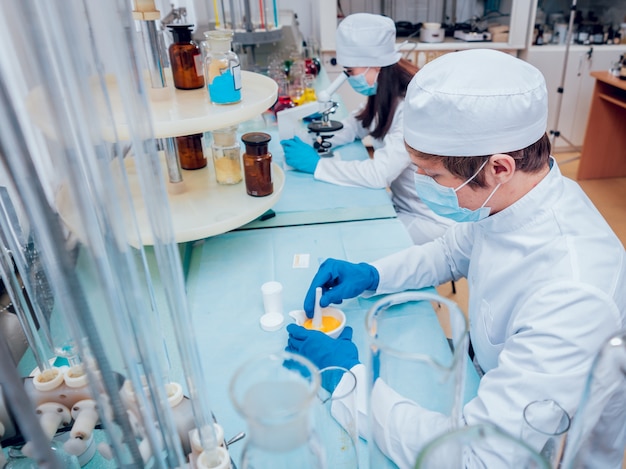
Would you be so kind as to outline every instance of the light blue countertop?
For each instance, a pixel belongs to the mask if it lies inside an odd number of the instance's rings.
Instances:
[[[304,296],[321,260],[331,257],[357,262],[369,262],[412,245],[411,240],[401,222],[396,219],[362,221],[232,232],[207,239],[195,245],[191,258],[187,285],[189,302],[201,359],[206,367],[210,403],[228,438],[245,429],[245,420],[236,413],[228,393],[228,386],[235,370],[249,359],[264,354],[283,350],[288,339],[284,326],[274,333],[261,330],[259,319],[264,312],[260,287],[264,282],[275,280],[283,285],[283,306],[286,324],[293,321],[286,315],[290,310],[301,309]],[[359,348],[361,361],[367,359],[365,317],[368,310],[379,297],[367,299],[361,297],[344,301],[339,307],[347,314],[347,324],[354,328],[354,341]],[[431,325],[425,325],[423,339],[439,350],[450,351],[433,312]],[[474,394],[478,383],[478,376],[468,364],[468,397]],[[358,448],[362,467],[367,467],[367,445],[362,440]],[[231,455],[238,464],[243,441],[231,447]],[[308,256],[308,266],[302,261]]]

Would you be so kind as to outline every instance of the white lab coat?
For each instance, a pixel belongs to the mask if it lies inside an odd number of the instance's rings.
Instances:
[[[374,159],[351,161],[343,161],[338,158],[321,158],[313,175],[316,179],[339,185],[373,188],[390,188],[393,203],[400,220],[404,223],[416,244],[422,244],[442,235],[448,227],[453,224],[452,220],[436,215],[417,196],[414,181],[415,166],[411,161],[404,144],[403,129],[403,114],[404,100],[398,106],[388,133],[381,139],[373,139]],[[360,111],[356,111],[342,121],[344,127],[331,138],[334,148],[365,137],[373,130],[375,122],[368,128],[363,127],[361,122],[354,117]]]
[[[626,256],[622,244],[577,184],[562,176],[554,161],[549,174],[525,196],[510,207],[479,222],[455,224],[443,237],[425,245],[412,247],[372,263],[380,272],[380,282],[375,295],[435,285],[466,276],[468,280],[470,333],[477,361],[484,371],[476,396],[464,406],[462,425],[490,421],[518,437],[521,433],[523,408],[533,400],[554,399],[571,415],[575,414],[592,361],[605,341],[626,326]],[[382,450],[402,468],[412,468],[421,446],[432,437],[433,428],[448,424],[442,415],[405,402],[381,383],[375,387],[371,400],[374,420],[373,436]],[[587,463],[594,468],[621,468],[626,440],[626,390],[621,382],[621,392],[614,394],[591,431],[597,444]],[[503,467],[494,463],[495,455],[471,453],[465,467]],[[364,396],[366,382],[363,364],[354,369],[360,379],[359,398]],[[360,424],[367,422],[365,400],[359,402]]]

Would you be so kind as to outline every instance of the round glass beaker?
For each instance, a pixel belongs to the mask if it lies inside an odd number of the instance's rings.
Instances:
[[[316,367],[304,357],[286,352],[280,352],[254,358],[243,365],[236,371],[231,381],[229,390],[231,399],[236,409],[246,420],[248,437],[242,452],[242,469],[291,469],[295,467],[302,469],[316,469],[325,467],[319,448],[319,443],[313,429],[313,410],[320,385],[320,376]]]
[[[217,183],[227,185],[237,184],[242,181],[241,150],[239,143],[236,138],[237,125],[212,131],[212,150],[215,173]]]
[[[551,399],[537,400],[530,403],[523,409],[523,421],[521,435],[521,439],[534,448],[541,448],[540,454],[549,462],[551,467],[556,468],[560,468],[566,443],[566,439],[570,424],[570,418],[566,411],[555,401]]]
[[[471,366],[468,355],[468,320],[454,302],[440,296],[432,290],[421,290],[387,295],[372,306],[366,315],[366,330],[369,346],[367,389],[369,394],[368,404],[369,430],[368,446],[371,467],[388,467],[390,459],[400,467],[412,467],[418,452],[424,444],[440,434],[458,427],[465,395],[465,382],[467,370]],[[427,420],[436,424],[415,424]],[[398,403],[392,406],[391,401]]]
[[[494,425],[485,423],[472,426],[466,426],[446,433],[436,438],[425,446],[418,455],[414,469],[438,469],[444,467],[456,468],[469,467],[536,469],[550,469],[548,462],[528,445],[507,433]]]

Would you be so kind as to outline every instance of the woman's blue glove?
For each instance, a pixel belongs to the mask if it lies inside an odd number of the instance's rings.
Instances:
[[[319,156],[316,150],[311,146],[302,141],[297,135],[293,139],[283,140],[280,142],[283,147],[285,159],[286,163],[293,168],[298,171],[311,174],[314,174],[316,168],[319,160]]]
[[[322,263],[312,281],[304,301],[304,310],[310,319],[313,315],[315,300],[315,291],[317,287],[322,287],[322,295],[320,302],[320,307],[326,307],[331,304],[341,304],[342,300],[355,297],[367,290],[376,290],[379,283],[379,274],[375,267],[366,263],[355,264],[335,259],[328,259]]]
[[[289,335],[286,351],[302,355],[307,358],[312,362],[320,369],[332,366],[337,366],[350,369],[355,365],[359,363],[358,350],[355,344],[351,341],[353,331],[351,327],[347,326],[336,340],[320,331],[307,329],[291,322],[286,328]]]

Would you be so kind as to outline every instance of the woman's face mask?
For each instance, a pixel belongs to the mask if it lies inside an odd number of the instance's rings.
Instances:
[[[348,81],[350,85],[356,92],[365,96],[371,96],[376,94],[377,90],[377,81],[372,86],[367,82],[366,75],[370,68],[368,67],[364,72],[358,75],[352,75],[348,76]]]
[[[441,216],[449,218],[459,222],[472,222],[481,220],[489,216],[491,208],[486,206],[487,202],[491,199],[501,184],[498,184],[480,207],[476,210],[460,207],[457,195],[457,191],[469,183],[484,167],[488,161],[487,159],[472,177],[455,189],[438,184],[434,179],[428,176],[419,174],[414,174],[416,191],[421,200],[435,213]]]

